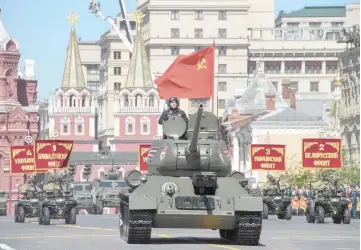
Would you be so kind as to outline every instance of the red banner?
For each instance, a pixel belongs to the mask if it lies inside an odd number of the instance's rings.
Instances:
[[[277,171],[285,171],[285,145],[260,144],[251,144],[251,158],[252,170],[256,170]]]
[[[22,146],[11,146],[10,153],[10,175],[17,174],[34,174],[36,171],[34,157],[34,149],[33,145],[26,145]]]
[[[67,167],[68,162],[73,148],[74,141],[66,140],[35,140],[35,154],[36,172],[43,171],[48,171],[52,169],[64,168]]]
[[[334,139],[320,138],[322,139],[316,138],[318,139],[303,139],[302,146],[302,159],[304,168],[321,169],[337,169],[342,168],[342,156],[341,139]]]
[[[151,146],[150,144],[140,144],[139,147],[139,153],[138,151],[139,159],[138,158],[139,166],[139,171],[142,172],[146,172],[148,171],[147,160],[148,154],[150,150]]]

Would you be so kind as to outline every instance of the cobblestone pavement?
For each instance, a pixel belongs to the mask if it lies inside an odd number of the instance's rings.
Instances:
[[[307,224],[304,217],[293,217],[291,221],[281,221],[272,216],[268,220],[264,220],[260,246],[256,247],[240,246],[231,245],[227,242],[220,239],[218,231],[208,230],[182,229],[154,229],[151,243],[147,245],[129,245],[120,240],[118,226],[118,217],[114,215],[79,215],[77,219],[77,225],[65,225],[63,220],[52,220],[51,226],[41,226],[37,224],[37,219],[27,219],[24,224],[14,223],[13,217],[0,217],[0,249],[7,250],[73,250],[83,250],[148,249],[167,249],[178,250],[182,249],[193,250],[214,249],[245,250],[254,249],[289,250],[293,249],[302,250],[353,250],[360,249],[360,220],[352,220],[351,225],[338,225],[332,224],[331,220],[327,219],[325,224]]]

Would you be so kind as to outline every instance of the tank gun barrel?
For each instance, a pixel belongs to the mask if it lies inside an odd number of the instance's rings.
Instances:
[[[203,112],[203,104],[199,104],[198,108],[197,113],[195,124],[193,131],[193,132],[190,143],[189,144],[188,149],[190,153],[194,153],[197,152],[197,143],[200,129],[200,125]]]

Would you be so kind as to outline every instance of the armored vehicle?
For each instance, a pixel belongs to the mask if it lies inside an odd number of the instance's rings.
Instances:
[[[6,216],[7,214],[7,206],[6,195],[4,191],[0,190],[0,216]]]
[[[93,213],[92,197],[91,193],[92,187],[92,183],[88,182],[82,182],[78,183],[74,183],[73,186],[73,195],[75,199],[77,202],[77,209],[85,209],[89,212],[87,213]]]
[[[14,217],[15,223],[23,223],[25,222],[25,218],[33,218],[38,217],[39,196],[40,196],[41,191],[36,185],[36,180],[32,178],[28,180],[28,184],[22,185],[24,186],[19,186],[18,191],[18,196],[19,196],[21,192],[22,197],[16,202],[15,207]]]
[[[119,207],[120,200],[119,196],[119,192],[124,188],[128,188],[127,184],[124,180],[120,179],[120,172],[116,169],[113,168],[104,172],[104,178],[95,181],[91,192],[92,198],[92,202],[94,214],[103,214],[103,207]]]
[[[263,204],[260,190],[251,188],[249,180],[241,173],[231,171],[231,165],[226,143],[222,140],[219,128],[219,120],[215,115],[209,112],[203,112],[203,105],[199,104],[197,114],[190,115],[189,127],[181,116],[171,116],[162,124],[164,133],[168,139],[160,140],[154,140],[147,160],[148,174],[142,174],[135,169],[126,173],[125,180],[131,189],[124,189],[120,194],[121,200],[119,221],[120,235],[128,243],[149,243],[152,228],[186,228],[219,229],[221,237],[236,244],[258,245],[262,227],[262,216]],[[190,140],[178,140],[186,131]]]
[[[308,201],[307,207],[305,211],[307,223],[324,223],[325,217],[331,217],[334,224],[339,224],[342,222],[344,224],[350,224],[351,220],[351,211],[348,207],[349,202],[346,197],[341,197],[336,194],[335,190],[325,189],[318,189],[316,193],[311,195],[310,199]]]
[[[39,203],[38,214],[38,221],[39,225],[49,225],[51,219],[65,219],[65,224],[76,224],[77,208],[76,209],[77,203],[73,196],[72,191],[70,187],[70,183],[65,179],[61,176],[56,175],[52,177],[44,187],[42,195]]]
[[[286,195],[285,189],[281,189],[279,184],[281,177],[277,180],[272,176],[268,175],[269,182],[269,186],[263,190],[263,219],[268,219],[268,215],[277,215],[277,218],[283,220],[281,219],[291,220],[293,214],[291,203],[292,199]]]

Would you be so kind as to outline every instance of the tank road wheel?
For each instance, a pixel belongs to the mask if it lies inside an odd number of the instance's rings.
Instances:
[[[15,223],[16,223],[20,222],[18,220],[18,214],[17,216],[18,213],[16,208],[15,207],[14,215],[14,219]]]
[[[48,207],[44,207],[42,213],[42,219],[43,225],[50,225],[50,211]]]
[[[285,212],[285,219],[287,220],[291,220],[292,218],[293,213],[292,210],[292,206],[290,205],[288,205]]]
[[[69,220],[69,224],[74,224],[72,225],[76,224],[77,210],[77,209],[78,208],[74,207],[72,208],[71,208],[68,219]]]
[[[42,210],[40,206],[38,209],[38,223],[39,225],[43,225]]]
[[[220,236],[222,239],[226,239],[226,230],[222,229],[219,230]]]
[[[241,212],[239,218],[239,223],[237,228],[233,230],[229,230],[226,234],[226,238],[235,244],[239,245],[243,245],[258,246],[260,238],[262,227],[262,212],[255,213],[249,212]]]
[[[96,213],[95,211],[95,213],[101,215],[103,214],[103,205],[101,203],[97,202],[95,208]]]
[[[263,209],[262,218],[264,219],[268,219],[269,213],[269,209],[267,204],[265,203],[263,203]]]
[[[123,218],[124,218],[123,224],[120,228],[121,234],[123,239],[129,244],[149,244],[151,237],[152,226],[153,220],[153,212],[149,211],[129,211],[129,207],[125,206],[122,212],[124,214]]]
[[[325,211],[323,207],[321,206],[317,206],[316,209],[315,214],[316,212],[315,220],[316,218],[316,223],[324,223],[325,215]]]
[[[343,213],[342,218],[342,219],[343,224],[350,224],[352,215],[351,214],[351,210],[348,208],[346,208]]]
[[[24,223],[25,221],[25,211],[23,207],[21,206],[19,206],[18,209],[18,222],[20,223]]]

